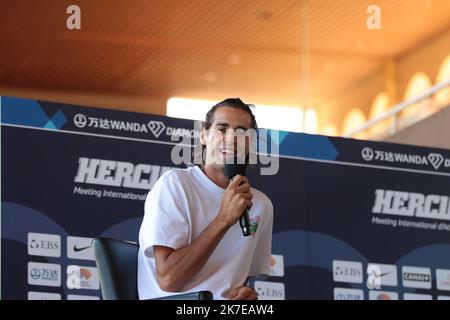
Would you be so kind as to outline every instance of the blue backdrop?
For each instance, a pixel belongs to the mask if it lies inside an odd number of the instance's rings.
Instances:
[[[253,186],[265,192],[274,203],[273,274],[254,283],[262,298],[277,299],[363,299],[446,298],[450,292],[450,152],[446,150],[294,133],[269,131],[269,138],[279,133],[280,141],[270,141],[279,148],[279,169],[276,175],[261,176],[258,165],[249,170],[249,178]],[[177,135],[187,138],[195,136],[193,121],[144,114],[83,107],[1,96],[1,184],[2,188],[1,201],[1,289],[2,299],[79,298],[101,297],[92,253],[87,245],[90,238],[100,235],[136,241],[142,217],[145,196],[154,182],[164,171],[177,166],[171,162],[171,152],[175,143],[170,137]]]

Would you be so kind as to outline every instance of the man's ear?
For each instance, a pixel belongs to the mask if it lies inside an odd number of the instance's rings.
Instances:
[[[202,128],[201,137],[200,141],[202,145],[206,146],[207,135],[207,131],[203,126]]]

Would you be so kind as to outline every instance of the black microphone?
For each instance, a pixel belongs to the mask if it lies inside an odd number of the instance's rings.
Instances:
[[[225,174],[230,180],[237,175],[245,176],[247,164],[239,158],[233,157],[235,158],[227,158],[225,162],[224,169]],[[243,236],[247,236],[251,235],[250,228],[250,221],[247,207],[239,219],[240,225],[242,230]]]

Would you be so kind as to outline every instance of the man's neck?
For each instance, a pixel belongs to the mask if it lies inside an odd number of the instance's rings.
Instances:
[[[224,172],[223,167],[211,165],[206,164],[203,168],[203,171],[208,178],[217,185],[222,188],[225,189],[228,187],[229,183],[229,179],[225,176]]]

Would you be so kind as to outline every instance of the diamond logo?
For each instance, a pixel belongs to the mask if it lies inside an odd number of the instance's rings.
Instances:
[[[148,126],[150,130],[157,139],[163,131],[164,131],[165,127],[164,123],[159,121],[150,121],[148,124]]]
[[[443,156],[441,154],[435,153],[429,153],[427,159],[428,157],[428,159],[436,171],[437,171],[442,164],[444,160]]]

